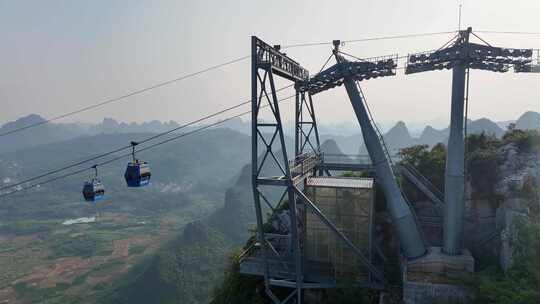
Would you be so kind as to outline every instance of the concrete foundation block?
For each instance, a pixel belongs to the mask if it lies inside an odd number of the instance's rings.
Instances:
[[[467,249],[461,255],[453,256],[447,255],[443,253],[440,247],[431,247],[425,256],[416,260],[407,262],[403,272],[403,300],[405,304],[430,304],[434,303],[449,304],[466,304],[472,302],[472,291],[466,286],[466,280],[474,273],[474,259]]]

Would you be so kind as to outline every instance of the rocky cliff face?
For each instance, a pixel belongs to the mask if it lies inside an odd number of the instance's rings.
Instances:
[[[248,227],[255,223],[255,215],[253,199],[253,193],[251,189],[251,165],[247,165],[242,168],[235,184],[226,191],[224,206],[218,210],[207,220],[208,224],[225,235],[236,245],[241,244],[249,235]]]
[[[500,231],[501,246],[500,251],[500,263],[503,270],[507,271],[512,264],[515,249],[512,242],[517,238],[517,226],[520,221],[528,222],[532,210],[539,207],[538,204],[540,185],[540,151],[535,151],[524,153],[519,151],[519,148],[514,144],[508,144],[498,149],[503,159],[500,169],[502,178],[496,186],[496,193],[502,197],[502,202],[497,211],[497,227]]]

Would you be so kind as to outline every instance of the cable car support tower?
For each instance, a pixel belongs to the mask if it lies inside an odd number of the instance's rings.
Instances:
[[[261,257],[260,269],[243,272],[263,275],[266,295],[275,303],[302,303],[303,291],[307,289],[336,288],[336,282],[311,280],[313,270],[305,258],[305,211],[309,209],[328,229],[334,238],[342,242],[370,274],[366,287],[383,288],[386,282],[383,273],[337,226],[303,191],[309,178],[330,170],[355,170],[354,165],[340,164],[338,169],[327,163],[320,147],[313,97],[317,94],[344,85],[356,115],[378,184],[384,193],[392,224],[399,240],[404,263],[404,303],[415,303],[419,294],[425,291],[433,293],[436,288],[428,283],[406,285],[408,271],[422,273],[428,265],[460,265],[470,272],[475,263],[470,254],[463,259],[464,191],[464,155],[465,103],[469,69],[479,69],[498,72],[506,72],[513,68],[515,72],[540,72],[538,51],[530,49],[510,49],[491,46],[469,29],[458,32],[455,38],[438,50],[408,55],[405,74],[447,69],[453,69],[450,133],[445,173],[444,205],[440,199],[434,202],[444,210],[443,248],[435,250],[426,244],[414,211],[402,191],[394,174],[394,166],[381,134],[373,120],[365,98],[359,85],[360,81],[396,75],[398,56],[394,55],[349,61],[340,50],[340,40],[334,41],[333,55],[337,63],[312,76],[297,62],[281,52],[279,46],[271,46],[253,35],[251,45],[252,165],[252,185],[257,223],[257,249]],[[294,157],[289,158],[278,96],[275,81],[276,76],[294,83],[295,92],[295,114]],[[287,210],[287,234],[274,234],[267,231],[269,221],[277,211]],[[270,107],[271,121],[263,121],[259,115],[261,107]],[[274,293],[275,286],[292,290],[283,297],[283,292]],[[445,284],[440,293],[452,296],[456,291],[448,289]],[[276,249],[274,244],[288,243],[286,251]],[[268,195],[267,188],[278,189],[281,195]],[[470,43],[471,34],[481,40],[484,44]],[[267,174],[269,168],[274,168],[274,174]],[[533,53],[538,57],[534,63]]]
[[[492,46],[473,32],[471,26],[465,30],[459,31],[455,39],[438,50],[431,52],[426,52],[409,55],[406,67],[405,74],[409,74],[446,69],[452,69],[452,84],[450,132],[447,148],[447,153],[445,175],[443,241],[443,253],[450,255],[462,255],[464,231],[465,205],[464,189],[465,183],[465,143],[464,139],[466,124],[465,118],[467,114],[465,108],[468,91],[469,69],[476,69],[504,73],[513,68],[516,73],[540,73],[540,65],[538,65],[538,53],[536,49],[537,60],[533,63],[533,54],[536,52],[531,49],[516,49],[496,47]],[[483,44],[469,42],[472,36],[480,40]]]
[[[384,285],[385,279],[381,270],[374,266],[361,250],[343,233],[336,226],[303,192],[303,184],[307,177],[315,174],[324,161],[320,145],[312,97],[316,94],[344,84],[364,134],[364,139],[379,181],[387,198],[392,219],[400,238],[404,254],[408,259],[424,255],[426,251],[421,235],[412,212],[402,195],[393,173],[390,160],[365,106],[363,97],[356,81],[373,78],[396,75],[397,55],[375,58],[351,63],[339,54],[338,41],[334,53],[338,63],[310,78],[308,72],[295,61],[281,53],[278,46],[272,47],[256,37],[252,37],[252,182],[257,224],[257,239],[262,251],[263,259],[265,289],[268,296],[276,303],[285,303],[294,298],[296,303],[302,303],[302,290],[312,288],[333,288],[336,284],[305,282],[305,265],[302,238],[303,225],[299,210],[304,208],[312,212],[328,227],[335,237],[343,242],[369,272],[371,287]],[[290,255],[282,259],[294,267],[294,277],[289,279],[278,279],[273,276],[272,268],[277,267],[274,256],[279,255],[268,239],[277,236],[266,233],[262,202],[272,212],[281,207],[288,202],[290,249]],[[276,75],[293,82],[296,90],[295,117],[295,159],[289,160],[274,77]],[[262,187],[278,187],[283,193],[280,199],[273,201],[263,192]],[[272,290],[273,286],[288,287],[294,290],[283,300],[279,299]],[[263,122],[259,116],[259,110],[266,105],[270,106],[273,118],[271,122]],[[278,168],[279,175],[268,177],[261,173],[268,162]],[[273,147],[276,140],[278,148]]]

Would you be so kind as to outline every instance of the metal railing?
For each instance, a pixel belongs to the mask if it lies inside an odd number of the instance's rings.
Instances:
[[[370,122],[374,128],[380,143],[382,147],[383,152],[390,166],[389,165],[393,179],[397,181],[394,171],[393,171],[395,166],[392,157],[386,144],[382,133],[376,123],[373,117],[366,99],[364,94],[360,86],[356,80],[356,84],[362,100],[367,111],[369,118]],[[416,211],[414,207],[405,194],[400,184],[398,183],[399,188],[403,199],[408,206],[411,212],[413,218],[418,228],[420,225]],[[426,243],[426,239],[421,229],[419,231],[425,245]]]
[[[391,169],[392,168],[394,164],[393,165],[392,157],[386,144],[383,135],[375,121],[370,110],[367,100],[358,82],[355,82],[356,84],[362,100],[367,111],[369,118],[370,122],[373,126],[374,128],[380,143],[383,149],[383,151],[387,159],[390,164]]]
[[[297,156],[294,160],[289,160],[289,166],[292,178],[295,179],[305,176],[310,173],[321,160],[320,153],[311,152],[307,152]]]
[[[371,158],[367,155],[359,154],[339,154],[323,153],[322,152],[321,157],[322,162],[326,163],[349,164],[365,164],[367,165],[372,164]]]

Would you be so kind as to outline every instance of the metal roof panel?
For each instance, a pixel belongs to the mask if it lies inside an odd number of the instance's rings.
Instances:
[[[309,177],[306,182],[307,186],[320,187],[350,188],[359,189],[369,189],[373,188],[373,178],[358,178],[336,177]]]

